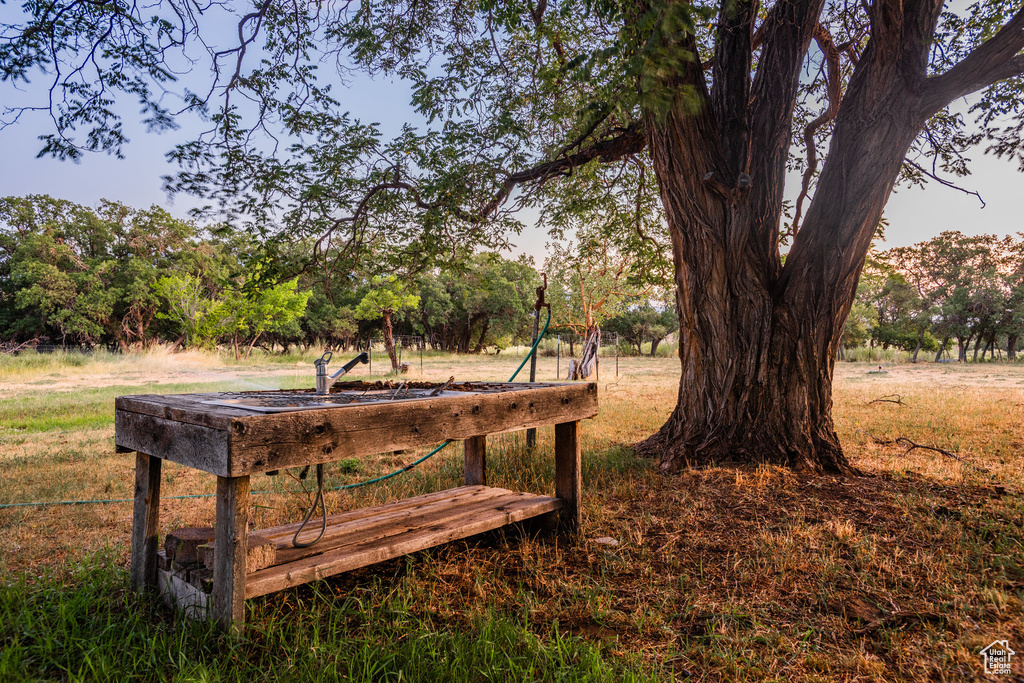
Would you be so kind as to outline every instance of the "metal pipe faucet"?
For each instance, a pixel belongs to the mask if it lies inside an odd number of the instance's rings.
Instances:
[[[327,367],[333,355],[331,351],[326,351],[321,358],[314,362],[316,369],[316,395],[323,396],[330,394],[330,389],[337,379],[348,373],[354,366],[360,363],[364,364],[368,363],[368,354],[364,352],[360,354],[340,368],[337,372],[332,375],[327,375]]]

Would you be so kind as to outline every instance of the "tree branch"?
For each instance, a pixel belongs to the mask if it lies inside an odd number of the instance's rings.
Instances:
[[[552,177],[571,175],[573,169],[595,160],[605,163],[617,161],[628,155],[637,153],[645,147],[647,142],[642,123],[633,122],[617,136],[600,141],[574,154],[563,154],[558,158],[538,165],[526,170],[508,175],[502,184],[498,193],[477,212],[478,220],[482,220],[494,213],[497,209],[509,196],[514,188],[522,184],[538,181],[542,182]]]
[[[772,7],[764,21],[764,42],[756,75],[751,86],[751,156],[748,171],[752,179],[750,206],[763,207],[755,218],[754,239],[767,270],[778,271],[779,220],[781,215],[785,173],[790,141],[792,118],[799,86],[800,66],[804,60],[825,0],[781,0]]]
[[[927,170],[915,162],[905,159],[904,164],[911,167],[920,173],[945,186],[959,191],[969,195],[977,196],[981,204],[981,208],[985,208],[986,203],[981,195],[978,191],[974,191],[961,187],[950,181],[940,177],[934,173]]]
[[[903,454],[904,456],[912,451],[919,449],[932,451],[961,463],[980,472],[988,471],[979,467],[968,460],[950,451],[938,447],[925,445],[917,443],[903,436],[899,436],[894,439],[882,439],[864,430],[858,429],[858,431],[868,436],[878,445],[901,445],[907,447]]]
[[[406,192],[415,208],[426,211],[443,207],[458,219],[467,223],[479,225],[488,220],[508,198],[517,186],[533,182],[542,183],[551,177],[571,175],[574,169],[595,160],[606,163],[616,161],[626,156],[641,151],[646,145],[646,136],[640,123],[633,123],[615,137],[602,140],[574,154],[563,154],[555,159],[507,176],[494,196],[474,212],[442,201],[426,201],[415,184],[403,180],[396,171],[394,178],[371,186],[366,190],[350,215],[337,218],[314,245],[314,258],[331,252],[333,234],[345,224],[352,226],[352,234],[345,246],[338,250],[335,265],[340,262],[343,255],[348,255],[358,250],[362,245],[371,201],[377,195],[390,191]],[[328,266],[326,270],[331,271],[334,267]]]
[[[758,0],[738,0],[738,2],[722,2],[718,23],[718,32],[712,69],[711,102],[715,112],[720,134],[722,147],[729,175],[735,177],[746,171],[750,142],[749,107],[750,79],[753,46],[752,39],[753,23],[757,13]]]
[[[1024,48],[1024,8],[1022,8],[991,38],[977,47],[962,60],[943,74],[927,79],[928,89],[924,102],[927,112],[932,113],[940,110],[950,102],[1001,80],[1024,73],[1024,55],[1019,54]]]
[[[898,394],[892,394],[880,397],[867,402],[865,405],[870,405],[876,403],[893,403],[902,406],[908,405],[902,400],[902,396]]]
[[[829,32],[819,23],[815,29],[814,37],[822,51],[825,61],[827,90],[826,94],[828,105],[825,111],[806,126],[803,135],[807,153],[807,166],[802,178],[801,190],[796,201],[792,229],[793,236],[798,232],[804,201],[808,194],[811,181],[817,169],[818,162],[816,144],[814,137],[819,128],[835,118],[838,112],[841,97],[840,74],[840,51],[835,45]]]

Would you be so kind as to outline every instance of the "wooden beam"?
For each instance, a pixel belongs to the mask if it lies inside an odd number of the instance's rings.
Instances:
[[[255,572],[247,577],[246,597],[255,597],[355,569],[498,528],[557,510],[561,507],[563,501],[550,497],[492,489],[487,493],[488,499],[469,506],[456,502],[425,517],[400,520],[381,525],[370,522],[364,533],[354,529],[351,534],[333,541],[317,554]],[[381,506],[379,512],[388,506]]]
[[[474,485],[486,486],[486,434],[469,438],[464,440],[464,470],[465,484],[469,486]]]
[[[115,442],[118,447],[152,455],[221,476],[227,476],[230,447],[229,431],[216,429],[154,416],[120,410],[115,410]]]
[[[136,458],[130,580],[132,588],[140,592],[157,587],[158,544],[161,468],[161,459],[139,452]]]
[[[118,398],[116,416],[116,444],[215,474],[231,477],[433,445],[446,440],[463,440],[483,434],[494,434],[595,416],[598,410],[596,384],[510,386],[510,390],[401,402],[385,402],[285,413],[263,414],[202,404],[203,400],[222,398],[216,394],[150,397],[138,396]],[[230,429],[213,428],[215,416],[229,418]],[[160,412],[164,417],[141,412]]]
[[[460,496],[456,499],[443,499],[412,509],[407,509],[396,513],[390,509],[390,505],[370,507],[371,515],[359,521],[329,526],[320,542],[310,548],[294,548],[289,537],[282,544],[280,538],[275,538],[279,545],[275,564],[286,564],[324,553],[335,548],[369,542],[386,543],[389,536],[405,533],[412,529],[432,527],[439,523],[449,522],[457,516],[473,519],[479,514],[487,513],[510,501],[538,497],[531,494],[513,492],[502,489],[480,486],[471,496]]]
[[[233,421],[229,472],[233,475],[332,461],[397,450],[429,446],[445,440],[460,440],[483,434],[493,434],[546,425],[559,421],[579,420],[596,415],[598,410],[596,384],[524,389],[492,394],[474,394],[430,400],[349,406],[344,408],[286,413],[238,418]]]
[[[250,487],[249,476],[239,477],[218,477],[217,484],[214,567],[212,599],[212,615],[226,631],[238,633],[244,629],[246,572],[247,566],[247,534]]]
[[[571,535],[576,535],[581,524],[581,499],[582,495],[581,478],[581,452],[579,436],[579,421],[555,424],[555,462],[556,470],[555,479],[556,497],[564,502],[559,516],[564,531]]]
[[[159,570],[158,574],[160,591],[167,606],[182,612],[187,618],[201,619],[209,617],[209,596],[196,587],[188,583],[169,571]]]

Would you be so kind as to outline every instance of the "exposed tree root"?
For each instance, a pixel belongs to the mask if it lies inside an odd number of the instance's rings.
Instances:
[[[760,463],[776,465],[811,474],[828,474],[846,476],[861,476],[861,472],[851,464],[840,450],[815,459],[794,448],[787,449],[781,440],[763,440],[747,443],[735,442],[719,442],[702,449],[694,449],[672,434],[671,420],[660,431],[633,445],[634,452],[641,457],[658,460],[662,471],[667,473],[711,467]],[[829,444],[820,444],[817,448],[832,449]]]

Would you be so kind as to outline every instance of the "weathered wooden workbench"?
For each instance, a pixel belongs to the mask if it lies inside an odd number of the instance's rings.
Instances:
[[[122,396],[116,399],[115,440],[119,452],[137,451],[132,541],[131,580],[137,590],[163,587],[160,582],[179,581],[157,566],[161,460],[170,460],[217,476],[216,515],[212,584],[206,597],[199,585],[193,586],[193,602],[228,628],[239,629],[244,622],[244,600],[543,515],[556,514],[563,530],[573,533],[579,523],[580,475],[579,420],[598,414],[596,384],[457,384],[436,397],[388,400],[310,409],[311,394],[300,396],[307,402],[293,412],[260,412],[230,405],[233,395],[215,394]],[[254,474],[436,444],[453,440],[465,440],[465,486],[329,517],[325,539],[310,548],[297,548],[290,544],[298,524],[258,531],[259,537],[278,544],[275,565],[247,572],[249,479]],[[555,424],[555,497],[508,491],[486,486],[486,435],[544,426]],[[360,391],[365,383],[338,383],[330,396]],[[297,392],[257,392],[274,397],[295,396]]]

